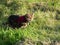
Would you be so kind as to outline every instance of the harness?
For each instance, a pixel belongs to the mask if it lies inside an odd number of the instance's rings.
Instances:
[[[26,16],[20,16],[17,20],[18,23],[27,22],[26,18],[24,17]]]

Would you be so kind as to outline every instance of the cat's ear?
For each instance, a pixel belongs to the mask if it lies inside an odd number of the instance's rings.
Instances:
[[[34,13],[31,13],[31,15],[34,19]]]
[[[30,15],[34,16],[34,13],[30,13]]]

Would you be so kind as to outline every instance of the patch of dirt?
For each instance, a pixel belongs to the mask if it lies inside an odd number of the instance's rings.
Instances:
[[[23,41],[19,40],[18,43],[17,41],[15,45],[60,45],[60,42],[58,41],[53,41],[55,40],[51,41],[33,41],[30,39],[26,39]]]
[[[26,38],[28,39],[26,39],[22,41],[20,39],[18,42],[17,41],[15,45],[35,45],[35,41],[34,43],[31,39]]]
[[[33,13],[34,12],[39,10],[43,12],[51,11],[52,12],[56,12],[55,20],[56,18],[56,20],[60,20],[60,10],[59,9],[52,6],[50,6],[45,3],[34,3],[30,5],[32,5],[32,9],[31,7]]]
[[[60,13],[60,10],[54,7],[55,6],[50,6],[45,2],[40,2],[42,3],[37,3],[27,4],[29,5],[28,8],[29,6],[28,11],[29,9],[32,10],[30,9],[34,10],[34,12],[38,10],[43,11],[43,12],[50,11],[54,12],[55,11],[59,13]]]

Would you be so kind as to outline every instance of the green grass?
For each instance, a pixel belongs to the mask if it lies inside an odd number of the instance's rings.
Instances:
[[[51,1],[53,0],[47,0],[49,1],[45,0],[23,0],[25,1],[19,0],[9,0],[11,1],[4,0],[6,1],[2,0],[3,1],[0,0],[0,45],[14,45],[17,41],[26,39],[27,38],[33,39],[31,40],[35,41],[50,41],[55,40],[56,41],[60,41],[60,17],[58,16],[59,18],[59,20],[56,19],[56,15],[58,15],[60,15],[60,13],[57,12],[60,11],[59,7],[60,9],[60,0],[58,1],[59,0],[54,1],[56,0]],[[23,29],[21,28],[17,29],[13,29],[10,27],[2,25],[2,23],[7,21],[8,16],[11,14],[17,14],[21,15],[22,14],[23,15],[27,13],[34,13],[34,19],[27,27]]]

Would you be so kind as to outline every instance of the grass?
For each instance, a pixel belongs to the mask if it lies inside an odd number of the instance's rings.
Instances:
[[[0,45],[14,45],[17,41],[27,39],[25,38],[29,38],[33,40],[34,41],[52,41],[52,40],[56,41],[60,41],[60,17],[58,16],[57,17],[59,18],[57,19],[56,20],[56,15],[58,15],[60,15],[59,11],[60,11],[59,7],[60,9],[60,0],[58,1],[59,0],[54,1],[56,0],[51,1],[53,0],[47,0],[49,1],[45,0],[23,0],[25,1],[19,0],[10,0],[6,1],[8,0],[3,1],[5,0],[0,0]],[[27,13],[34,13],[34,17],[35,16],[33,21],[25,28],[23,29],[21,28],[17,29],[13,29],[10,27],[2,25],[2,23],[7,21],[8,16],[12,14],[16,14],[21,15],[22,14],[23,15]]]

